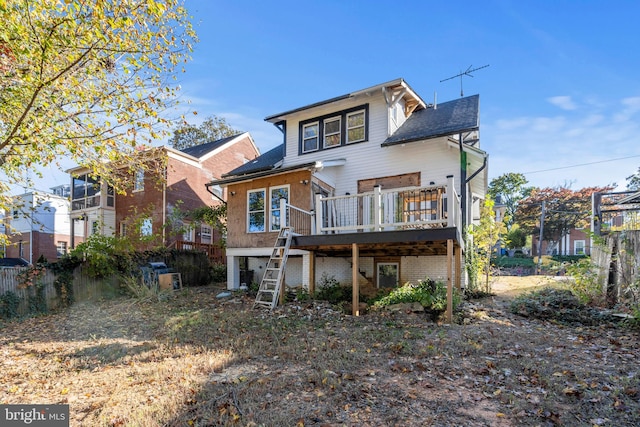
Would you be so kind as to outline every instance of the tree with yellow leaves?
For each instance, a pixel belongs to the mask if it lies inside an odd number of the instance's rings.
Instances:
[[[121,183],[113,170],[114,163],[121,169],[135,161],[136,148],[170,134],[170,124],[165,111],[177,104],[175,76],[189,59],[196,36],[181,0],[0,0],[0,129],[0,169],[9,181],[1,184],[6,195],[7,184],[25,183],[26,173],[42,166],[54,165],[63,157],[89,168],[92,174],[105,179],[117,188]]]

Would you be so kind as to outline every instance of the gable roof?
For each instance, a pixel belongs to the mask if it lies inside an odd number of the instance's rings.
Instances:
[[[179,151],[197,158],[199,158],[231,141],[246,132],[242,132],[237,134],[217,140],[186,148]]]
[[[265,121],[276,124],[284,120],[288,116],[295,113],[310,109],[342,100],[351,98],[362,95],[369,95],[381,90],[390,89],[395,89],[402,90],[403,95],[408,105],[411,105],[415,108],[423,108],[427,105],[408,84],[402,77],[394,80],[356,91],[343,95],[318,102],[277,114],[266,117]]]
[[[439,104],[435,107],[416,111],[390,136],[381,145],[387,146],[457,134],[458,133],[479,130],[479,95],[470,96]]]

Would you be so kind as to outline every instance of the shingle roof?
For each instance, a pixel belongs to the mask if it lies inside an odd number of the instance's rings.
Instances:
[[[180,150],[185,153],[194,157],[199,158],[229,142],[243,133],[238,134],[220,139],[195,146],[190,147]]]
[[[22,258],[0,258],[0,266],[3,267],[19,267],[28,266],[29,262]]]
[[[431,108],[415,111],[397,131],[383,142],[381,146],[388,146],[420,140],[430,139],[479,129],[479,94],[438,104],[436,108]]]
[[[231,176],[243,175],[273,169],[277,163],[283,160],[284,156],[284,144],[281,144],[256,158],[233,170],[223,175],[223,178]]]

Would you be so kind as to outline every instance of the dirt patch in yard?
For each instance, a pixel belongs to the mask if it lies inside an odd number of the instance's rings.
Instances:
[[[2,325],[0,344],[0,403],[69,403],[73,426],[201,426],[205,425],[262,426],[384,426],[494,426],[597,425],[634,426],[640,424],[640,350],[637,331],[610,324],[594,326],[569,326],[517,316],[507,310],[508,300],[518,293],[557,283],[555,279],[534,277],[497,278],[493,286],[495,296],[467,303],[458,318],[461,324],[447,325],[432,323],[422,314],[374,312],[359,317],[347,316],[323,302],[292,302],[271,312],[252,309],[252,299],[240,294],[218,299],[219,287],[193,288],[175,293],[167,301],[135,301],[123,299],[76,305],[62,312]]]

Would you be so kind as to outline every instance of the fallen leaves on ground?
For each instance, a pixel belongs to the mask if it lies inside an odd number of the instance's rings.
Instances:
[[[56,314],[4,324],[0,341],[0,403],[69,403],[73,426],[285,425],[316,426],[362,425],[458,425],[473,426],[602,425],[631,426],[640,423],[640,349],[637,331],[606,325],[564,325],[549,321],[525,318],[509,312],[505,299],[489,298],[466,305],[459,325],[436,325],[421,314],[375,312],[359,317],[347,316],[329,304],[311,301],[289,303],[270,312],[252,309],[253,300],[240,294],[225,300],[215,298],[220,289],[211,287],[187,289],[162,302],[138,302],[122,299],[94,303],[84,302]]]

